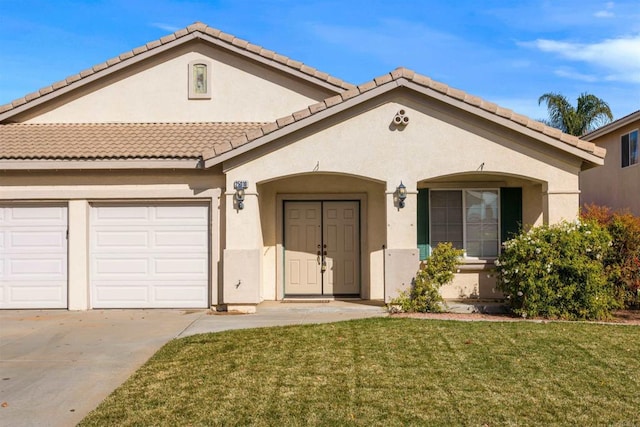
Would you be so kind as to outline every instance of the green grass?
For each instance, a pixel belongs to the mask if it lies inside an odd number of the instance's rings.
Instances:
[[[337,426],[406,425],[640,425],[640,327],[578,323],[466,322],[378,318],[329,324],[233,331],[195,336],[170,342],[83,421],[81,425],[333,425]]]

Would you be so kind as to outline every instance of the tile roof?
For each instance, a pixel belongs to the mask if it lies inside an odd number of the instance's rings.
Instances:
[[[327,83],[333,86],[338,90],[352,89],[354,85],[332,76],[300,62],[231,35],[197,21],[192,25],[127,52],[73,75],[4,105],[0,105],[0,114],[2,114],[66,87],[82,84],[86,78],[103,73],[118,64],[124,63],[138,56],[191,35],[204,35],[214,38],[223,45],[240,50],[249,56],[256,55],[275,64],[279,64],[310,77]]]
[[[199,159],[204,148],[227,152],[233,146],[228,142],[243,134],[249,129],[259,127],[264,123],[113,123],[91,124],[12,124],[0,125],[0,159],[8,160],[29,159],[97,160],[112,159]]]
[[[445,101],[452,104],[461,103],[469,110],[479,113],[483,112],[490,113],[496,121],[505,119],[533,132],[540,138],[548,137],[603,159],[607,150],[574,136],[563,133],[559,130],[545,125],[541,123],[485,100],[431,79],[406,68],[400,67],[391,72],[313,105],[255,129],[249,130],[231,141],[231,146],[227,146],[228,151],[249,143],[278,130],[285,128],[310,117],[340,105],[349,100],[364,96],[367,92],[387,86],[390,90],[395,87],[407,85],[411,83],[444,96]],[[223,153],[219,147],[215,149],[208,149],[202,154],[205,160],[213,158]]]

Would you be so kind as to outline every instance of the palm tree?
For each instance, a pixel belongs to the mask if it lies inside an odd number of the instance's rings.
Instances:
[[[601,99],[592,94],[582,93],[577,99],[577,108],[574,108],[564,96],[558,93],[544,93],[538,100],[539,105],[546,101],[549,116],[549,120],[544,120],[543,122],[564,132],[576,136],[581,136],[595,129],[612,121],[613,116],[607,103]]]

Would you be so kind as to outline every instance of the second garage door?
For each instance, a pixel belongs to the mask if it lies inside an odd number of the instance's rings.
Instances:
[[[91,208],[91,300],[93,308],[205,308],[209,306],[209,210],[207,205],[179,204],[129,205],[97,204]]]

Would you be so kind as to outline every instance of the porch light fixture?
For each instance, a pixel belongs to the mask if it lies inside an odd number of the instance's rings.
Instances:
[[[236,201],[236,205],[239,210],[242,210],[244,207],[245,191],[248,186],[248,185],[247,181],[235,181],[234,184],[235,194],[234,196]]]
[[[397,191],[398,203],[399,208],[404,208],[405,206],[405,202],[407,195],[407,191],[405,186],[401,181],[400,185],[397,187]]]

